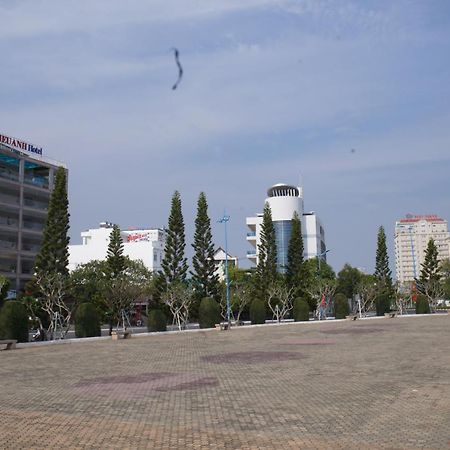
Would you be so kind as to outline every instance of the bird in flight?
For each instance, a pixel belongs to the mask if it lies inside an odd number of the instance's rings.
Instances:
[[[182,78],[183,74],[183,69],[180,63],[179,58],[179,52],[177,48],[173,48],[175,59],[178,69],[178,78],[175,83],[172,87],[172,90],[176,90]]]

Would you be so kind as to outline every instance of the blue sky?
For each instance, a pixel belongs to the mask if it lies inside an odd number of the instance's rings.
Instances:
[[[408,213],[434,213],[450,219],[450,5],[449,1],[253,0],[127,0],[34,0],[0,1],[2,69],[0,73],[0,131],[42,146],[47,156],[66,162],[70,170],[71,243],[80,243],[79,233],[105,219],[127,226],[165,226],[174,189],[181,192],[189,242],[192,234],[198,192],[206,191],[213,223],[226,209],[230,216],[230,251],[242,258],[247,251],[245,217],[261,211],[268,186],[279,182],[296,183],[301,175],[304,185],[306,210],[315,210],[325,224],[330,262],[338,271],[345,262],[373,271],[377,230],[380,224],[386,227],[392,260],[394,221]],[[177,91],[170,90],[177,74],[171,47],[179,48],[185,75]],[[214,223],[214,234],[217,245],[223,244],[223,229]]]

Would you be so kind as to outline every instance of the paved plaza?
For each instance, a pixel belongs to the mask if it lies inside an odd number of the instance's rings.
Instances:
[[[450,315],[437,316],[293,324],[238,328],[229,332],[213,330],[135,337],[119,341],[105,340],[57,345],[32,346],[0,352],[0,449],[380,449],[450,449]]]

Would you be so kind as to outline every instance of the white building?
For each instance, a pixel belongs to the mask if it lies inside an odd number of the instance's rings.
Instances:
[[[425,258],[425,254],[428,243],[432,237],[438,250],[438,256],[439,260],[449,259],[450,255],[450,235],[448,231],[448,224],[446,220],[442,219],[435,215],[422,215],[416,216],[408,215],[406,218],[396,221],[394,242],[395,246],[396,270],[397,280],[402,283],[411,281],[415,278],[420,276],[421,266]]]
[[[220,246],[214,253],[215,274],[218,275],[220,281],[225,281],[225,267],[226,261],[228,258],[228,268],[233,267],[238,267],[238,258],[233,256],[228,253],[226,254],[224,250]]]
[[[270,205],[276,235],[277,253],[277,264],[279,272],[284,272],[287,264],[288,247],[291,234],[292,220],[295,211],[301,219],[302,234],[304,245],[304,258],[312,258],[320,255],[325,260],[326,256],[325,234],[323,225],[314,212],[304,212],[303,197],[302,188],[283,184],[277,184],[268,189],[266,202]],[[252,250],[247,251],[247,256],[254,264],[258,265],[258,247],[260,243],[260,237],[263,214],[260,213],[253,217],[247,217],[246,223],[249,229],[247,233],[247,241],[253,246]]]
[[[141,260],[148,269],[155,272],[161,268],[161,262],[164,256],[164,249],[166,236],[166,232],[162,229],[138,229],[121,231],[121,236],[124,243],[124,255],[133,260]],[[69,271],[75,270],[78,265],[87,263],[93,260],[105,260],[107,256],[107,251],[113,224],[106,222],[101,222],[99,228],[94,229],[90,229],[81,233],[82,245],[69,245]]]

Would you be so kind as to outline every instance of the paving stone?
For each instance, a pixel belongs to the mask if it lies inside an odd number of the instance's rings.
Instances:
[[[450,315],[358,321],[289,324],[277,326],[239,328],[223,332],[214,330],[195,333],[165,334],[114,341],[105,340],[63,345],[38,346],[0,352],[0,449],[223,449],[450,449]]]

